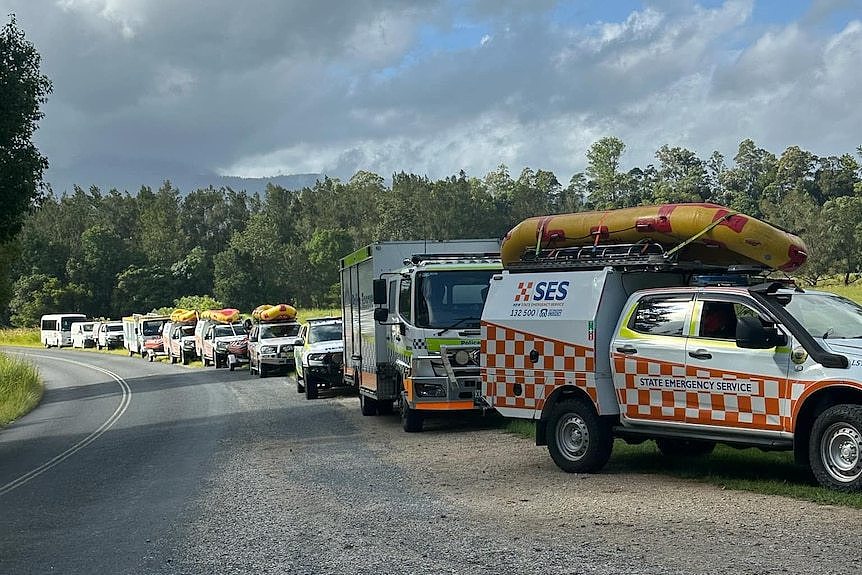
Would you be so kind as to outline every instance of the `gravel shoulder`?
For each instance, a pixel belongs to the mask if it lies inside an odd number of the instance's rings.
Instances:
[[[147,571],[178,573],[551,573],[860,573],[862,511],[726,490],[663,476],[627,474],[568,475],[559,471],[542,448],[476,420],[430,421],[422,434],[405,434],[396,417],[361,417],[356,398],[325,398],[309,403],[289,383],[255,388],[254,382],[234,387],[243,414],[220,447],[212,476],[203,487],[187,524],[177,529],[175,547],[167,557],[153,557]]]

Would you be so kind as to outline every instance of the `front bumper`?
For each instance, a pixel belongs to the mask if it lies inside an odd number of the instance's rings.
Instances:
[[[344,385],[343,378],[343,369],[339,366],[305,366],[303,369],[303,375],[306,380],[313,381],[319,387],[329,388],[340,387]]]

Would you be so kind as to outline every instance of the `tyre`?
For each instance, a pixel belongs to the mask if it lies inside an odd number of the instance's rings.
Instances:
[[[402,401],[401,417],[402,419],[402,426],[405,432],[412,433],[421,432],[423,428],[423,416],[420,411],[410,408],[406,401]]]
[[[672,438],[657,438],[655,441],[660,452],[664,455],[670,457],[699,457],[711,454],[714,450],[715,446],[715,442],[709,441]]]
[[[131,350],[129,350],[129,357],[134,357],[134,352]]]
[[[225,367],[225,362],[226,358],[217,353],[214,353],[214,365],[216,369],[219,369]]]
[[[377,411],[381,415],[391,415],[394,411],[393,400],[388,400],[386,401],[378,401]]]
[[[263,378],[267,377],[268,372],[267,368],[265,364],[260,363],[258,364],[257,373],[259,378]]]
[[[862,405],[848,404],[838,404],[827,409],[817,417],[811,431],[808,449],[811,469],[819,483],[826,487],[846,492],[856,492],[862,490],[862,425]]]
[[[562,400],[550,409],[547,424],[548,434],[547,439],[550,456],[561,469],[570,473],[590,473],[600,470],[607,462],[612,451],[613,439],[610,428],[598,415],[592,405],[581,399],[573,398]]]
[[[305,395],[307,400],[313,400],[318,398],[318,389],[315,381],[314,381],[309,378],[305,383]]]
[[[359,399],[361,412],[363,416],[372,416],[377,415],[377,401],[366,396],[360,393]]]
[[[236,366],[236,362],[232,363],[228,362],[228,365],[229,371],[234,371]]]
[[[185,354],[184,350],[181,350],[180,355],[180,360],[183,366],[184,365],[189,365],[190,361],[187,355]]]
[[[204,357],[203,355],[202,360],[204,367],[208,367],[210,366],[210,362],[208,358],[205,355]]]
[[[176,364],[177,362],[177,358],[171,353],[169,353],[170,363],[172,364]]]

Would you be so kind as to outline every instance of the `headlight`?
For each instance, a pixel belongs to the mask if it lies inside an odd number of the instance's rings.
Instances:
[[[310,361],[323,361],[326,357],[327,353],[310,353],[312,354],[308,354],[307,359]]]
[[[216,348],[220,350],[226,350],[227,346],[227,343],[225,342],[220,342],[216,343]]]
[[[267,345],[260,347],[260,352],[265,354],[269,354],[276,353],[277,349],[275,346]]]
[[[452,357],[452,361],[459,366],[463,366],[467,365],[470,361],[470,355],[467,351],[462,349],[455,352]]]
[[[434,384],[426,384],[418,383],[415,388],[417,396],[422,397],[446,397],[446,392],[442,385]]]
[[[188,348],[193,348],[195,344],[195,342],[193,341],[187,341],[189,340],[182,342],[183,347]]]

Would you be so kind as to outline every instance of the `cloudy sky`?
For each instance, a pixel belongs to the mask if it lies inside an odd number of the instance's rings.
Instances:
[[[767,1],[737,0],[556,1],[550,0],[254,0],[0,0],[2,14],[16,13],[19,25],[43,55],[43,69],[55,85],[37,140],[53,167],[49,174],[73,174],[80,184],[103,182],[112,169],[140,173],[213,173],[253,177],[322,171],[345,179],[361,168],[386,175],[402,170],[440,178],[462,170],[479,177],[504,162],[515,175],[525,166],[553,170],[562,183],[585,166],[585,149],[601,136],[616,135],[628,145],[623,162],[629,166],[648,164],[661,144],[688,147],[705,157],[716,149],[732,158],[741,139],[749,138],[776,154],[793,144],[822,155],[853,152],[862,141],[862,0]]]

